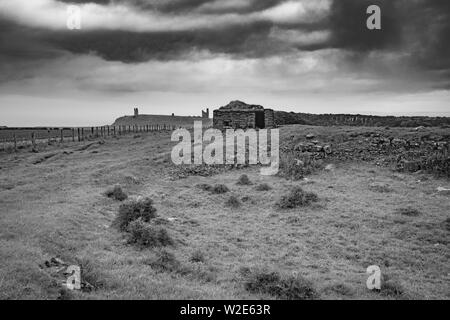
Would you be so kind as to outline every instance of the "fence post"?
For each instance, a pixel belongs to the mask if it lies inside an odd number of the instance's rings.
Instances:
[[[48,136],[48,143],[50,146],[51,142],[51,133],[50,129],[47,130]]]
[[[32,146],[32,150],[35,151],[36,149],[36,143],[35,136],[35,132],[32,132],[31,135]]]
[[[75,129],[74,128],[70,129],[72,130],[72,142],[75,142]]]
[[[17,140],[15,132],[13,135],[14,147],[14,151],[17,152]]]

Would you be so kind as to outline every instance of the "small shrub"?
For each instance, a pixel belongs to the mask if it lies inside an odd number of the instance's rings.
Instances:
[[[285,300],[311,300],[320,297],[311,282],[300,276],[286,276],[282,277],[279,273],[276,272],[260,271],[250,272],[245,283],[245,289],[251,293],[268,294],[277,298]]]
[[[237,182],[237,185],[251,185],[252,183],[249,178],[246,174],[244,174],[240,176]]]
[[[198,184],[196,187],[204,191],[206,191],[210,192],[214,189],[213,188],[211,185],[207,184]]]
[[[407,216],[411,216],[413,217],[421,215],[421,212],[418,210],[414,208],[410,207],[406,207],[404,208],[400,208],[396,209],[395,213]]]
[[[318,202],[318,198],[317,194],[310,192],[306,192],[300,187],[294,187],[288,194],[281,197],[277,204],[281,209],[289,209],[298,207],[303,206],[307,206],[314,202]]]
[[[153,206],[153,201],[149,198],[138,200],[132,200],[125,203],[120,206],[118,214],[113,224],[118,227],[120,231],[125,231],[130,223],[131,222],[140,218],[145,222],[148,222],[152,219],[156,218],[156,210]]]
[[[226,206],[229,207],[233,208],[235,209],[240,207],[241,206],[241,202],[240,201],[236,196],[233,195],[229,197],[225,203]]]
[[[215,194],[223,194],[229,192],[229,188],[225,185],[221,184],[217,184],[212,188],[211,192]]]
[[[178,272],[181,268],[181,264],[176,258],[174,254],[165,250],[160,250],[157,254],[156,258],[145,262],[148,265],[152,268],[160,272]]]
[[[164,246],[173,245],[174,242],[167,232],[167,230],[161,227],[156,227],[144,222],[142,219],[131,221],[127,229],[129,234],[128,239],[128,243],[137,245],[141,247],[160,247]]]
[[[259,184],[256,188],[257,191],[268,191],[272,189],[267,183],[262,183],[264,184]]]
[[[127,194],[123,191],[120,185],[116,185],[113,187],[108,189],[105,193],[106,196],[115,200],[122,201],[126,200],[128,198]]]
[[[205,257],[202,251],[201,250],[197,250],[193,252],[190,258],[190,261],[193,262],[197,262],[204,263],[205,261]]]

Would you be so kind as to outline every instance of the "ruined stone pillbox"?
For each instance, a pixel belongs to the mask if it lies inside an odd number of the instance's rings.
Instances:
[[[256,129],[273,128],[275,127],[274,116],[274,111],[271,109],[266,109],[259,105],[249,105],[240,101],[231,101],[229,104],[213,111],[213,127],[221,130],[230,128],[235,129],[244,129],[251,128]]]

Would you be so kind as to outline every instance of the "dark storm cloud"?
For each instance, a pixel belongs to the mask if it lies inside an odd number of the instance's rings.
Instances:
[[[416,1],[402,0],[335,0],[332,5],[330,17],[328,17],[329,27],[332,31],[332,36],[329,43],[331,47],[348,50],[352,61],[358,63],[364,63],[369,55],[375,51],[404,56],[399,62],[413,69],[424,72],[429,76],[435,77],[440,79],[438,86],[449,88],[450,70],[450,43],[447,39],[450,33],[450,0],[420,0]],[[373,31],[365,28],[367,15],[361,15],[370,4],[376,4],[381,8],[382,30]]]
[[[202,13],[209,13],[213,14],[218,13],[247,13],[260,11],[274,6],[286,0],[242,0],[243,3],[247,3],[249,5],[235,6],[228,6],[223,4],[219,6],[210,5],[215,2],[218,3],[221,1],[201,0],[161,0],[157,1],[153,0],[59,0],[57,1],[65,3],[84,4],[89,3],[104,4],[119,3],[129,5],[144,10],[155,10],[164,13],[176,14],[186,12],[191,12],[197,10],[201,10]],[[229,0],[222,0],[224,3]]]
[[[95,31],[85,33],[81,32],[70,36],[65,32],[56,32],[47,38],[57,47],[76,53],[87,53],[91,51],[95,52],[106,60],[117,60],[125,62],[141,62],[154,59],[159,60],[167,60],[183,58],[194,50],[206,50],[210,53],[235,55],[237,57],[259,57],[282,53],[282,47],[274,46],[274,40],[269,40],[267,35],[271,32],[272,23],[266,22],[260,22],[249,25],[232,26],[219,30],[211,29],[195,32],[187,31],[165,32],[140,32],[118,31]]]
[[[329,19],[329,27],[333,33],[333,37],[329,44],[338,48],[343,48],[358,51],[368,51],[376,49],[389,49],[400,45],[402,38],[402,27],[405,22],[402,9],[396,5],[400,1],[392,0],[375,1],[373,0],[338,0],[332,2]],[[366,23],[368,16],[365,11],[371,4],[375,4],[380,7],[382,15],[382,30],[370,30],[366,28]]]

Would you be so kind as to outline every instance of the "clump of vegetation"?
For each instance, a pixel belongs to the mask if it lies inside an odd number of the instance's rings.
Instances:
[[[252,183],[249,178],[246,174],[244,174],[240,176],[237,182],[237,185],[251,185]]]
[[[193,262],[200,263],[204,263],[205,261],[205,257],[204,253],[200,250],[197,250],[193,252],[190,258],[190,261]]]
[[[264,184],[259,184],[256,188],[257,191],[268,191],[272,189],[267,183],[262,183]]]
[[[108,285],[109,282],[105,274],[102,273],[100,267],[96,265],[93,261],[87,258],[83,258],[78,261],[77,265],[80,265],[81,269],[82,291],[89,291],[104,288]]]
[[[197,185],[196,186],[196,187],[204,191],[206,191],[211,192],[213,188],[211,185],[207,184],[199,184]]]
[[[178,272],[181,268],[181,264],[176,258],[174,254],[168,251],[163,249],[158,252],[156,258],[148,261],[146,261],[146,264],[150,266],[152,268],[160,272]]]
[[[450,231],[450,218],[447,218],[444,222],[446,230],[449,231]]]
[[[240,207],[241,206],[241,202],[240,201],[236,196],[233,195],[229,197],[225,203],[226,206],[235,209]]]
[[[300,276],[282,276],[276,272],[263,271],[250,271],[247,275],[247,279],[245,282],[245,289],[252,293],[267,294],[283,300],[310,300],[319,298],[319,295],[311,282]]]
[[[226,185],[222,184],[216,184],[211,190],[212,193],[217,194],[223,194],[229,192],[229,188]]]
[[[381,289],[380,293],[385,296],[392,297],[399,297],[404,295],[405,293],[404,289],[401,284],[397,281],[388,279],[388,280],[382,282],[381,285]]]
[[[156,208],[153,207],[153,201],[149,198],[144,198],[146,199],[131,200],[121,205],[119,209],[119,212],[113,224],[118,227],[122,231],[126,231],[130,223],[135,220],[140,219],[144,222],[150,222],[150,220],[156,218]]]
[[[141,219],[130,222],[127,228],[128,234],[128,243],[137,245],[142,248],[161,247],[175,244],[173,240],[169,235],[166,229],[162,227],[158,226],[154,226],[150,224],[146,223]]]
[[[417,209],[410,207],[406,207],[404,208],[400,208],[396,209],[395,213],[407,216],[410,216],[415,217],[421,215],[421,212]]]
[[[334,293],[342,296],[346,296],[350,297],[354,295],[356,293],[355,292],[352,288],[347,285],[343,283],[333,283],[325,288],[324,291],[328,292],[332,292]]]
[[[128,198],[127,194],[123,191],[120,185],[115,185],[114,187],[107,189],[107,191],[105,193],[106,196],[115,200],[122,201],[126,200]]]
[[[294,187],[288,194],[281,197],[277,203],[278,207],[282,209],[290,209],[303,206],[307,206],[313,203],[318,201],[318,195],[312,192],[306,192],[300,187]]]
[[[280,154],[280,165],[278,175],[292,180],[299,180],[303,179],[307,175],[309,175],[324,168],[323,161],[315,159],[306,153],[301,153],[297,154],[293,152],[288,152]]]

